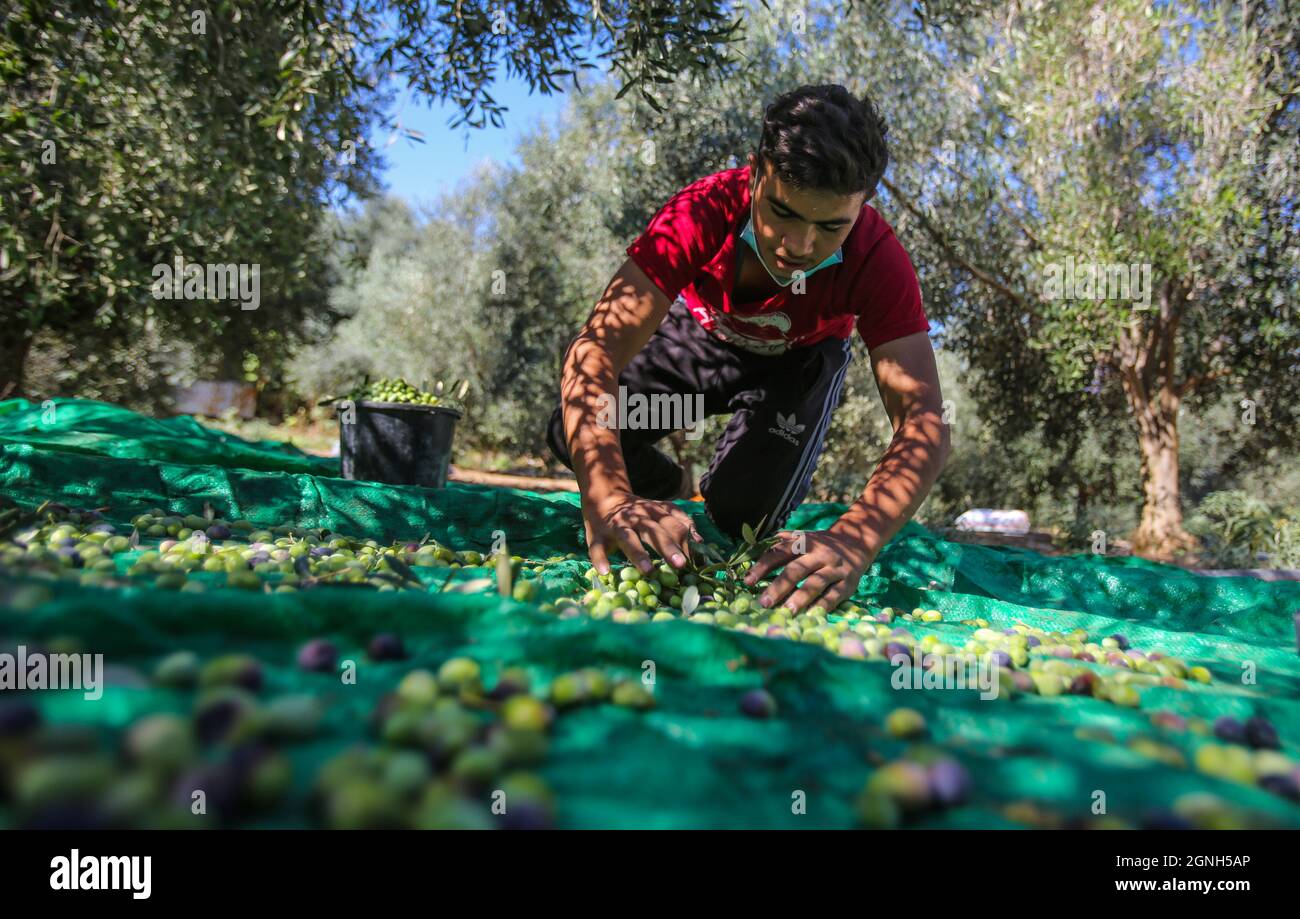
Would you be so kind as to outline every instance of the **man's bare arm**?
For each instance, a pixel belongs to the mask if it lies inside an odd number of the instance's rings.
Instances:
[[[650,564],[642,539],[674,565],[684,565],[688,556],[687,539],[691,532],[690,518],[670,504],[639,499],[632,491],[617,427],[601,425],[599,417],[607,396],[617,399],[617,378],[661,324],[672,305],[663,293],[630,258],[615,274],[585,324],[566,352],[561,384],[563,420],[571,459],[581,494],[591,561],[602,573],[608,569],[606,542],[617,543],[631,562],[646,571]]]
[[[892,442],[870,478],[861,497],[828,529],[799,534],[783,533],[781,540],[759,559],[746,575],[745,582],[752,585],[775,568],[784,568],[759,598],[762,606],[782,605],[797,611],[815,602],[830,609],[857,592],[860,580],[880,550],[918,508],[945,463],[949,448],[948,428],[942,419],[942,401],[933,351],[927,336],[920,332],[875,348],[871,356],[878,387],[894,428]]]
[[[883,402],[894,429],[893,439],[861,495],[831,528],[867,546],[872,558],[919,508],[945,464],[950,450],[949,426],[943,421],[942,398],[933,348],[926,333],[916,333],[879,346],[871,352],[872,367]]]
[[[670,301],[630,258],[615,274],[583,327],[566,352],[561,385],[564,425],[573,466],[582,494],[598,502],[616,493],[632,493],[617,429],[602,427],[597,420],[605,393],[617,397],[617,378],[652,335],[669,311]]]

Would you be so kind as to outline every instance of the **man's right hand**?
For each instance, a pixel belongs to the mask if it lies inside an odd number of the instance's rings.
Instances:
[[[645,499],[630,493],[614,493],[599,499],[584,499],[582,507],[586,526],[586,536],[591,562],[600,574],[609,572],[608,551],[612,548],[621,549],[629,562],[644,573],[651,569],[652,563],[647,550],[647,545],[678,569],[688,563],[691,542],[703,540],[686,514],[670,502]]]

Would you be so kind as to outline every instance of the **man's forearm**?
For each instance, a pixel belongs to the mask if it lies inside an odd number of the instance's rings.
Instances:
[[[589,331],[585,329],[573,342],[568,353],[562,383],[564,425],[573,468],[582,496],[598,500],[611,493],[632,491],[622,451],[617,425],[604,425],[599,422],[601,408],[609,396],[615,398],[616,371],[609,353]]]
[[[904,421],[896,432],[889,447],[869,480],[863,493],[830,529],[848,537],[866,547],[873,558],[917,510],[939,475],[946,461],[950,445],[948,427],[937,412],[920,412]]]

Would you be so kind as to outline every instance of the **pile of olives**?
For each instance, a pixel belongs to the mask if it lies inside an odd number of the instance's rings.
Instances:
[[[430,389],[420,389],[401,378],[383,378],[375,381],[365,381],[348,395],[352,400],[391,403],[436,406],[440,405],[464,413],[463,401],[469,389],[469,381],[454,381],[449,386],[439,379]]]
[[[25,697],[0,700],[1,797],[9,803],[11,817],[21,827],[152,828],[231,826],[276,820],[338,828],[539,828],[554,824],[555,796],[532,770],[544,760],[555,720],[574,706],[611,703],[634,709],[652,708],[654,697],[634,680],[615,680],[596,667],[563,674],[535,693],[527,669],[504,667],[487,689],[479,662],[466,657],[450,657],[435,669],[410,668],[376,704],[370,718],[372,740],[341,750],[310,776],[289,758],[294,745],[319,742],[338,691],[266,695],[266,671],[259,659],[238,652],[202,660],[191,651],[176,651],[155,662],[150,683],[176,693],[175,711],[144,714],[126,727],[107,750],[97,727],[45,722],[39,709]],[[295,656],[298,668],[334,682],[338,651],[329,640],[317,639],[305,643]],[[367,655],[374,661],[406,656],[398,637],[382,633],[369,642]],[[310,789],[306,797],[291,793],[294,787]]]
[[[977,618],[955,623],[975,630],[967,640],[950,643],[934,632],[920,637],[899,623],[934,625],[945,621],[941,610],[917,607],[909,612],[887,607],[873,610],[847,599],[832,610],[817,605],[796,613],[785,607],[765,608],[757,600],[768,581],[760,581],[751,588],[737,580],[707,585],[703,594],[697,574],[657,561],[646,574],[629,565],[602,575],[590,566],[584,576],[591,586],[576,597],[562,597],[541,607],[565,619],[583,616],[630,624],[683,619],[774,639],[811,643],[844,657],[863,660],[903,661],[925,668],[975,667],[992,660],[998,669],[998,695],[1005,698],[1020,692],[1042,696],[1087,695],[1125,707],[1140,706],[1140,688],[1151,686],[1186,689],[1189,682],[1211,683],[1210,670],[1155,651],[1145,652],[1131,646],[1121,633],[1094,641],[1083,628],[1063,633],[1020,624],[994,630],[988,620]]]
[[[748,587],[740,579],[752,564],[744,559],[709,577],[710,568],[678,570],[661,560],[646,573],[628,565],[602,575],[589,566],[584,577],[590,586],[579,596],[540,603],[540,608],[566,619],[582,616],[630,624],[681,619],[774,639],[811,643],[848,658],[897,662],[900,658],[924,668],[976,665],[991,658],[998,666],[998,695],[1088,695],[1122,706],[1140,706],[1140,688],[1158,686],[1183,689],[1189,681],[1210,682],[1210,671],[1155,652],[1143,653],[1120,634],[1094,640],[1083,630],[1049,631],[1020,624],[995,630],[984,618],[961,621],[974,630],[967,640],[951,642],[934,633],[919,637],[902,624],[936,625],[945,621],[939,609],[873,610],[848,600],[829,611],[818,605],[796,613],[784,607],[764,608],[757,601],[767,581]],[[174,515],[155,508],[134,518],[129,537],[94,512],[47,505],[0,543],[0,569],[71,576],[87,584],[114,586],[136,582],[189,592],[225,587],[256,591],[288,592],[333,584],[364,585],[383,591],[432,588],[419,569],[495,566],[517,602],[536,602],[546,564],[572,560],[573,553],[535,564],[517,555],[495,560],[473,550],[458,551],[431,540],[388,544],[319,530],[285,527],[262,529],[245,520],[228,521],[210,514]],[[489,577],[460,586],[490,592],[497,587]]]
[[[629,565],[602,575],[592,565],[583,575],[591,586],[578,597],[564,597],[542,607],[567,619],[581,616],[627,623],[681,619],[693,622],[720,626],[750,633],[830,644],[833,637],[845,629],[818,631],[819,627],[828,625],[826,608],[815,606],[798,615],[785,608],[768,609],[759,605],[759,596],[770,581],[762,580],[750,587],[737,580],[721,582],[703,578],[694,572],[679,570],[660,560],[646,574]],[[846,600],[832,611],[857,620],[863,612],[863,607]],[[741,566],[741,572],[748,569],[748,564]]]
[[[170,514],[157,507],[135,517],[126,531],[103,519],[100,511],[77,511],[48,503],[35,515],[0,538],[0,572],[74,579],[87,586],[118,587],[144,582],[155,588],[197,592],[224,587],[281,593],[332,585],[363,585],[383,591],[430,590],[433,582],[420,577],[419,569],[479,567],[489,562],[480,551],[452,549],[432,539],[383,545],[376,540],[353,538],[326,530],[278,526],[264,529],[246,520],[227,520],[214,515]],[[521,557],[513,555],[513,597],[526,603],[537,599],[538,584],[532,576],[544,570],[544,565],[525,566]]]
[[[627,565],[602,575],[589,566],[575,595],[538,603],[540,609],[562,619],[587,618],[629,624],[684,620],[771,639],[813,644],[842,657],[940,670],[994,664],[997,698],[1086,696],[1117,706],[1139,708],[1146,687],[1186,690],[1213,679],[1207,668],[1132,645],[1126,636],[992,624],[984,618],[946,621],[940,610],[877,608],[848,600],[831,610],[816,605],[800,612],[759,606],[758,597],[770,582],[742,583],[753,561],[737,556],[730,563],[677,569],[660,560],[646,573]],[[181,651],[159,662],[155,683],[195,694],[191,715],[151,714],[129,729],[116,756],[105,756],[75,727],[43,725],[36,709],[23,701],[0,703],[0,745],[13,744],[22,767],[0,777],[0,796],[16,802],[21,819],[34,826],[74,811],[102,825],[187,825],[190,793],[201,787],[224,821],[248,819],[281,806],[294,776],[282,748],[314,735],[324,716],[323,702],[311,695],[262,699],[263,667],[248,655],[227,655],[204,662]],[[542,692],[533,694],[526,670],[506,669],[487,690],[477,662],[457,657],[433,671],[413,669],[374,711],[375,744],[345,751],[323,769],[313,785],[313,816],[323,825],[343,827],[546,826],[554,816],[554,800],[530,770],[544,755],[557,715],[582,704],[613,704],[636,710],[655,707],[655,695],[637,680],[614,681],[594,667],[560,675]],[[576,559],[573,553],[541,560],[452,549],[435,541],[381,543],[317,529],[257,526],[249,521],[152,509],[119,528],[95,512],[48,503],[34,512],[0,511],[0,572],[65,578],[107,587],[141,584],[186,592],[223,588],[280,593],[340,584],[384,590],[443,590],[448,579],[420,569],[487,568],[459,587],[537,604],[546,566]],[[1300,800],[1300,767],[1281,751],[1276,729],[1264,717],[1207,721],[1154,711],[1151,724],[1171,732],[1189,731],[1206,739],[1188,752],[1153,736],[1135,736],[1126,743],[1133,751],[1175,767],[1256,786],[1291,800]],[[882,766],[858,802],[868,826],[890,826],[963,799],[970,781],[949,756]],[[296,663],[303,672],[336,672],[340,649],[325,639],[300,647]],[[905,707],[889,714],[883,730],[895,739],[917,740],[930,732],[923,715]],[[739,712],[755,720],[777,717],[776,700],[759,688],[739,697]],[[375,635],[367,652],[373,661],[402,661],[408,655],[398,635]],[[1210,810],[1151,817],[1154,822],[1229,825],[1235,818]],[[488,791],[505,792],[505,814],[492,812]]]

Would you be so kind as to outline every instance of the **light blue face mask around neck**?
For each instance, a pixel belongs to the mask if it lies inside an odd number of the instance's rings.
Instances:
[[[753,227],[752,212],[753,208],[752,189],[751,192],[751,215],[745,227],[740,234],[740,238],[748,243],[771,278],[782,287],[786,287],[793,283],[796,278],[783,279],[774,274],[767,265],[757,245]],[[811,269],[802,272],[802,276],[806,278],[826,267],[842,262],[842,248],[838,248],[833,254]]]

